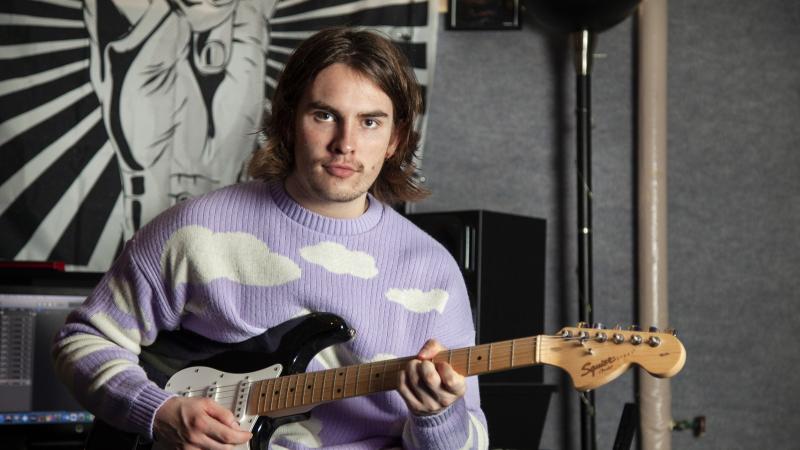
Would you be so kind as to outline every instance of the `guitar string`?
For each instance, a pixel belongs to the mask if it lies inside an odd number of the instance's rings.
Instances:
[[[535,346],[536,337],[529,337],[508,341],[504,341],[496,343],[479,345],[475,347],[445,351],[451,353],[469,353],[469,350],[486,345],[487,352],[490,347],[493,352],[501,351],[507,348],[511,349],[515,344],[515,341],[518,346],[520,341],[528,341]],[[587,341],[591,339],[577,336],[566,337],[543,335],[539,338],[546,341]],[[238,385],[221,385],[216,388],[216,394],[225,394],[238,392]],[[190,394],[206,393],[210,385],[199,389],[191,389],[187,391],[179,391],[190,396],[199,396]],[[492,355],[489,361],[492,365],[497,362],[509,359],[509,355],[500,354],[502,355]],[[514,359],[518,360],[527,355],[526,348],[515,349]],[[348,367],[351,371],[354,366],[347,366],[339,368],[312,372],[304,372],[307,374],[324,373],[328,370],[334,371]],[[404,363],[412,359],[412,357],[398,359],[391,363],[395,365]],[[341,386],[345,389],[348,387],[357,386],[359,382],[358,378],[355,382],[348,382]],[[266,382],[275,378],[264,379],[247,382],[247,386],[260,382]],[[373,366],[386,365],[380,362],[362,364],[362,366]],[[224,397],[218,395],[213,398],[222,399],[234,398],[236,396]],[[286,377],[300,375],[304,373],[286,375]],[[396,367],[391,370],[397,371]]]
[[[514,341],[504,341],[498,343],[486,344],[487,351],[491,344],[493,351],[497,351],[514,346]],[[238,391],[239,385],[221,385],[216,388],[216,392],[224,394]],[[191,389],[187,391],[178,391],[182,393],[192,394],[205,393],[210,386],[206,386],[198,389]],[[324,373],[328,371],[336,371],[341,369],[357,367],[358,366],[345,366],[334,369],[328,369],[323,371],[305,372],[305,374]],[[414,357],[407,357],[394,360],[391,364],[396,365],[403,365]],[[508,355],[492,355],[492,363],[506,359],[508,359]],[[257,380],[247,382],[248,386],[260,382],[267,382],[270,380],[277,379],[277,377]],[[470,348],[464,348],[444,352],[453,353],[469,353]],[[514,359],[520,359],[520,355],[524,356],[526,352],[524,348],[518,348]],[[362,366],[376,366],[387,365],[381,361],[372,363],[362,364]],[[523,341],[528,340],[535,345],[535,338],[528,337],[515,340],[519,346],[519,341]],[[353,386],[358,384],[358,380],[355,382],[348,382],[343,386]],[[295,376],[303,374],[304,373],[285,375],[285,377]],[[553,337],[555,339],[565,340],[569,338]],[[393,367],[392,370],[396,371],[398,367]],[[215,396],[215,398],[224,398],[219,396]],[[542,336],[546,338],[551,336]],[[235,396],[225,398],[234,398]]]

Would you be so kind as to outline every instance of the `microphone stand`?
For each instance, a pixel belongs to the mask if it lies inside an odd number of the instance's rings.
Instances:
[[[572,34],[575,52],[577,137],[578,254],[579,320],[587,324],[593,324],[592,230],[592,193],[591,170],[591,129],[590,74],[596,34],[585,29]],[[596,450],[595,401],[594,391],[583,394],[580,405],[581,433],[581,450]]]

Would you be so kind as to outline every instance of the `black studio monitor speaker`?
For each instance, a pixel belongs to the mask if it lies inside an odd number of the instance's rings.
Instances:
[[[479,344],[543,334],[544,330],[545,261],[546,220],[542,219],[480,210],[409,214],[408,218],[442,244],[453,256],[459,265],[468,290]],[[482,407],[487,416],[491,448],[522,449],[534,449],[538,447],[550,397],[556,387],[543,384],[543,367],[535,366],[480,376]]]

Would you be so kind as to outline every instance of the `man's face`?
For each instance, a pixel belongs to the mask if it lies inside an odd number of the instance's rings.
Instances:
[[[393,123],[394,113],[391,99],[373,82],[346,65],[337,63],[327,67],[317,75],[300,100],[296,114],[294,147],[295,165],[286,182],[286,189],[293,198],[306,208],[321,214],[337,218],[356,217],[366,209],[366,193],[375,181],[385,160],[393,154],[396,146]]]

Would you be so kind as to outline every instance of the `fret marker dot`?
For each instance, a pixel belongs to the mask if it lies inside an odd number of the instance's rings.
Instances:
[[[482,360],[482,356],[478,356],[477,359],[478,360]]]
[[[278,395],[279,393],[279,392],[277,389],[274,393],[274,395]]]
[[[312,389],[312,385],[308,385],[307,388],[308,389]]]
[[[337,389],[337,393],[341,393],[341,389]]]

